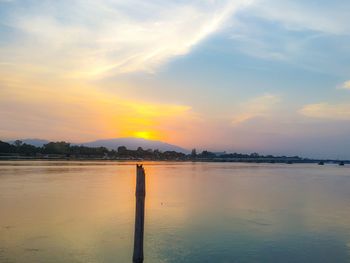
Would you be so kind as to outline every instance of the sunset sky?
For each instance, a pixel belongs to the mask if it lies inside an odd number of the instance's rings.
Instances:
[[[107,138],[133,137],[159,140],[189,148],[270,154],[299,155],[309,157],[350,158],[350,0],[245,0],[221,1],[159,0],[149,1],[127,0],[0,0],[0,140],[23,138],[35,138],[81,142]]]

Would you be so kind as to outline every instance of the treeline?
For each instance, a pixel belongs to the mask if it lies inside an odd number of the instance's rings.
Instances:
[[[193,149],[190,155],[191,160],[192,159],[203,160],[212,160],[214,159],[219,161],[230,160],[234,161],[235,160],[240,161],[238,160],[243,160],[250,161],[248,160],[267,162],[265,161],[271,162],[275,161],[280,162],[286,162],[290,161],[295,162],[300,162],[309,161],[309,159],[304,159],[298,156],[293,156],[289,157],[285,156],[261,155],[257,153],[246,154],[238,153],[215,153],[208,151],[205,150],[198,154],[197,153],[195,149]]]
[[[38,147],[24,143],[18,140],[11,144],[6,142],[0,141],[0,155],[13,156],[23,156],[43,158],[48,157],[81,158],[93,158],[116,159],[138,159],[161,160],[170,160],[185,159],[187,155],[183,153],[172,151],[162,151],[149,149],[145,150],[140,147],[136,150],[131,150],[123,146],[118,147],[117,150],[110,150],[104,147],[90,147],[75,145],[62,141],[63,142],[50,142],[40,147]]]
[[[75,145],[63,141],[59,142],[50,142],[40,147],[38,147],[24,143],[18,140],[11,144],[6,142],[0,141],[0,157],[20,157],[43,158],[52,158],[91,159],[123,159],[128,160],[133,159],[156,160],[181,160],[204,161],[232,161],[277,162],[301,162],[310,161],[297,156],[291,157],[266,155],[266,156],[255,153],[248,154],[234,153],[214,153],[206,150],[198,153],[194,148],[190,154],[186,154],[174,151],[163,151],[148,149],[144,149],[140,147],[135,150],[128,149],[124,146],[120,146],[115,150],[110,150],[104,147],[90,147]]]

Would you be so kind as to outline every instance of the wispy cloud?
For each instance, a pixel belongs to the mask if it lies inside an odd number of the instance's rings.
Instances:
[[[269,117],[280,101],[280,97],[276,95],[267,94],[259,97],[254,98],[238,106],[237,112],[234,117],[232,121],[232,124],[237,124],[242,123],[254,118],[261,117]]]
[[[227,26],[227,21],[240,11],[231,30],[231,35],[237,48],[250,55],[265,59],[285,60],[291,57],[303,57],[303,50],[311,38],[286,37],[283,33],[269,34],[270,28],[259,27],[241,18],[256,18],[274,22],[292,32],[307,30],[315,31],[313,36],[321,34],[350,34],[350,28],[347,22],[347,5],[334,4],[326,10],[305,1],[239,0],[209,1],[179,1],[101,0],[73,1],[64,0],[60,1],[30,1],[25,5],[20,1],[2,1],[2,14],[0,23],[17,33],[10,37],[4,34],[0,37],[1,43],[0,59],[5,63],[14,63],[18,67],[25,66],[41,70],[49,68],[52,73],[79,78],[94,77],[139,71],[154,72],[160,66],[177,56],[185,55],[195,46],[212,34]]]
[[[339,88],[346,89],[350,90],[350,80],[346,81],[340,86],[341,87]]]
[[[306,105],[299,111],[302,115],[313,118],[325,119],[334,120],[350,120],[350,104],[331,104],[324,102],[322,103],[312,104]]]
[[[300,31],[305,30],[309,30],[332,34],[350,34],[350,26],[347,22],[348,18],[348,12],[350,5],[348,2],[340,1],[333,1],[329,2],[327,1],[317,2],[298,0],[283,0],[279,1],[265,0],[256,0],[253,5],[251,5],[249,12],[254,16],[281,23],[290,30]]]
[[[235,17],[233,25],[230,29],[230,37],[233,43],[232,48],[240,52],[256,58],[286,63],[306,70],[327,73],[331,72],[338,75],[345,75],[347,72],[347,63],[349,51],[348,38],[350,34],[350,26],[348,22],[348,10],[350,10],[350,3],[345,1],[327,1],[317,2],[298,0],[283,0],[279,1],[267,0],[255,0],[246,8],[240,10]],[[332,52],[324,52],[325,47]]]
[[[61,72],[67,76],[84,77],[93,77],[110,74],[140,71],[146,71],[151,72],[173,57],[186,54],[196,45],[204,39],[221,28],[226,20],[240,7],[246,4],[249,0],[229,1],[197,1],[192,3],[180,1],[159,1],[153,2],[133,0],[129,1],[109,0],[65,1],[33,3],[29,9],[18,6],[8,14],[6,21],[0,21],[13,28],[21,35],[16,41],[8,41],[0,56],[2,61],[20,64],[33,64],[44,67],[49,66],[57,72]]]

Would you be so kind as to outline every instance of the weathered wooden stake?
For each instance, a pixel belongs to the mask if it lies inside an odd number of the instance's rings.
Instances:
[[[142,263],[144,258],[143,257],[143,249],[144,227],[144,216],[145,194],[145,173],[144,169],[141,165],[137,165],[136,184],[136,204],[135,223],[134,242],[133,263]]]

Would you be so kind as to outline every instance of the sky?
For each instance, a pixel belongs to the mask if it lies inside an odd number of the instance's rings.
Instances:
[[[202,150],[291,155],[328,158],[350,158],[350,2],[345,0],[220,0],[171,0],[140,1],[136,0],[0,0],[0,139],[35,138],[81,142],[107,138],[132,137],[160,140],[190,149],[195,148]]]

